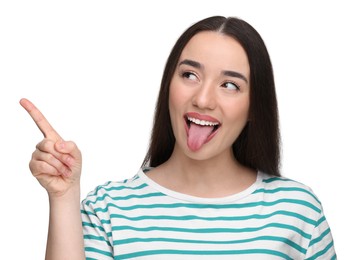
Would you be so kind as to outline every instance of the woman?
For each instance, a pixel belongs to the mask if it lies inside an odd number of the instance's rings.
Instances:
[[[74,143],[63,141],[35,106],[24,98],[20,103],[31,115],[45,137],[37,146],[30,163],[30,168],[33,174],[47,190],[50,198],[50,223],[47,250],[47,259],[80,259],[86,257],[90,259],[213,259],[218,257],[225,259],[300,259],[336,259],[332,236],[319,201],[308,187],[297,182],[281,177],[279,171],[279,143],[278,114],[272,67],[267,50],[261,37],[248,23],[236,18],[211,17],[195,23],[183,33],[173,48],[166,65],[157,104],[150,146],[142,167],[133,178],[120,182],[108,182],[91,192],[79,207],[80,193],[81,153]]]

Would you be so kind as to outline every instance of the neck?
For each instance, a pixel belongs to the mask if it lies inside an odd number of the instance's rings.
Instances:
[[[189,157],[179,149],[175,148],[172,155],[168,161],[162,165],[159,166],[164,174],[160,177],[164,179],[163,183],[170,188],[185,193],[203,197],[215,197],[224,196],[238,192],[250,186],[256,180],[256,175],[254,171],[241,165],[234,157],[232,150],[226,151],[226,152],[215,157],[202,160],[196,159]]]
[[[196,178],[200,180],[204,179],[206,181],[220,179],[225,176],[228,177],[232,172],[236,172],[240,165],[234,157],[232,151],[229,151],[225,153],[212,158],[204,159],[203,160],[197,159],[193,159],[190,157],[188,157],[183,153],[177,149],[175,149],[168,163],[172,165],[175,170],[175,172],[179,172],[181,176],[185,176],[193,181]]]

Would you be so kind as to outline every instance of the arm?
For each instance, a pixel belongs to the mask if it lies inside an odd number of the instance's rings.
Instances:
[[[335,253],[334,243],[331,231],[327,221],[324,215],[323,211],[321,211],[318,221],[317,221],[313,231],[307,251],[305,259],[311,260],[312,259],[337,259],[336,252]]]
[[[22,99],[20,103],[30,115],[45,137],[36,147],[36,149],[33,153],[29,166],[33,175],[46,190],[49,196],[50,210],[49,226],[46,255],[46,259],[85,259],[82,227],[80,211],[80,179],[82,160],[80,151],[74,143],[64,141],[49,123],[39,110],[28,100]]]
[[[50,207],[49,225],[46,255],[46,259],[50,260],[55,259],[85,259],[84,252],[84,246],[82,226],[80,211],[80,191],[79,187],[75,187],[64,195],[60,197],[49,197]]]

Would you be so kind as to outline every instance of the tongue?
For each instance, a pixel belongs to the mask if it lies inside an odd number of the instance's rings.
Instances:
[[[206,141],[208,137],[212,132],[213,130],[213,126],[204,126],[198,125],[194,123],[191,123],[190,126],[188,134],[188,146],[192,151],[196,151],[199,150]]]

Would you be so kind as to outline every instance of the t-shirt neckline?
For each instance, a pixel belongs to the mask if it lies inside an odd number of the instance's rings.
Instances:
[[[138,177],[145,183],[150,187],[166,195],[175,199],[187,202],[199,203],[206,204],[220,204],[229,203],[240,200],[245,197],[251,194],[259,187],[262,182],[263,178],[263,173],[259,171],[257,173],[256,181],[249,187],[242,191],[228,196],[215,198],[204,198],[186,194],[171,190],[159,184],[148,177],[145,173],[151,169],[153,169],[149,167],[144,167],[146,168],[141,168],[138,172]]]

